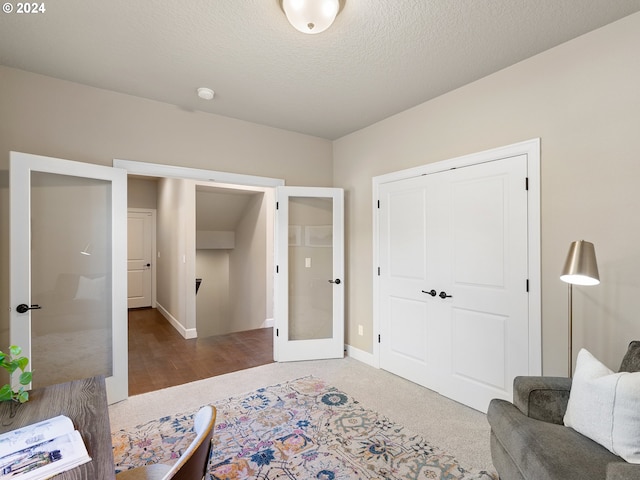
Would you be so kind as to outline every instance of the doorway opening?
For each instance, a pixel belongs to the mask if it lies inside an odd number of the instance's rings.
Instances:
[[[152,268],[156,277],[157,297],[149,308],[129,310],[130,392],[135,394],[258,365],[273,362],[273,195],[274,187],[284,183],[280,180],[186,169],[172,167],[168,174],[166,166],[114,160],[114,165],[129,170],[129,208],[157,208],[156,250],[153,254]],[[171,357],[170,364],[160,368],[161,360],[138,362],[136,358],[153,358],[154,353]],[[148,338],[150,330],[162,346],[152,345],[141,339]],[[239,183],[212,182],[212,177],[232,179]],[[156,367],[162,370],[154,375],[152,371]],[[155,377],[155,383],[148,380]]]

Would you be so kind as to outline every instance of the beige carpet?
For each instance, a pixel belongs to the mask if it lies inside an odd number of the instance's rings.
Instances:
[[[438,394],[382,370],[375,369],[351,358],[343,359],[271,364],[141,395],[134,396],[109,408],[112,431],[129,428],[163,416],[195,409],[206,403],[210,403],[263,387],[310,375],[314,375],[347,392],[367,407],[375,410],[421,435],[431,443],[454,455],[461,464],[469,468],[493,471],[489,449],[489,427],[484,414],[447,399]]]

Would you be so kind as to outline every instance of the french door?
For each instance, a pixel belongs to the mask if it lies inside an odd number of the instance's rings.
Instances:
[[[22,347],[33,371],[32,388],[103,374],[106,379],[108,399],[111,403],[127,398],[128,389],[127,357],[126,216],[126,170],[21,153],[10,152],[10,333],[11,343]]]
[[[277,187],[276,192],[276,259],[274,318],[274,360],[279,361],[290,361],[329,358],[342,358],[344,354],[344,273],[343,190],[331,188],[291,187]]]

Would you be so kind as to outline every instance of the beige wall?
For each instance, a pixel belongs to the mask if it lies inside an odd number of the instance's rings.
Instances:
[[[332,143],[327,140],[202,112],[184,110],[176,106],[107,91],[0,66],[0,154],[0,169],[6,169],[10,150],[107,165],[111,165],[113,158],[217,170],[227,172],[282,178],[292,185],[332,186]]]
[[[195,289],[195,186],[193,181],[179,179],[163,178],[158,181],[158,191],[156,271],[157,304],[158,308],[179,324],[183,335],[189,330],[195,330],[195,320],[190,324],[187,309],[190,301],[194,300]],[[192,256],[194,275],[189,275],[189,260],[188,255]]]
[[[196,299],[196,321],[198,337],[203,338],[208,336],[225,334],[233,331],[233,321],[230,313],[229,294],[229,250],[215,249],[197,249],[196,254],[196,278],[203,278]]]
[[[273,272],[272,268],[267,268],[267,199],[265,194],[252,195],[235,230],[235,247],[229,254],[229,283],[230,307],[233,325],[232,331],[240,331],[254,329],[262,327],[266,319],[272,316],[272,311],[267,311],[267,291],[273,291],[273,281],[266,282],[266,272]]]
[[[9,154],[12,150],[109,166],[115,158],[280,178],[292,185],[332,186],[332,143],[326,140],[215,115],[183,110],[179,107],[85,86],[0,66],[0,332],[6,333],[8,322],[8,189],[7,174]]]
[[[9,151],[14,150],[107,165],[117,158],[284,178],[289,185],[339,186],[346,189],[347,279],[347,343],[365,351],[372,351],[371,312],[372,233],[371,180],[373,176],[538,137],[542,140],[542,229],[543,373],[564,375],[566,367],[566,285],[559,281],[558,274],[571,241],[582,238],[595,242],[602,278],[601,286],[574,289],[576,348],[585,345],[612,367],[616,367],[627,341],[640,337],[639,307],[640,231],[640,191],[637,187],[640,170],[640,58],[636,52],[640,41],[640,14],[636,14],[334,142],[199,112],[187,112],[177,107],[0,67],[0,263],[0,326],[6,323],[8,295],[8,216],[6,179]],[[365,325],[365,337],[357,336],[356,325]]]
[[[157,209],[157,179],[145,179],[128,176],[127,182],[128,208]]]
[[[595,287],[574,288],[574,353],[584,345],[613,368],[617,368],[627,343],[633,339],[640,339],[640,289],[640,277],[634,273],[640,270],[640,190],[638,184],[640,174],[640,14],[635,14],[528,60],[343,138],[334,143],[334,183],[347,190],[348,278],[360,280],[348,282],[348,343],[365,351],[371,351],[375,332],[371,332],[372,302],[372,193],[371,180],[373,176],[540,137],[542,147],[541,164],[543,372],[548,375],[566,374],[567,286],[558,279],[571,240],[585,239],[595,243],[602,283]],[[365,336],[357,336],[357,324],[365,325]]]

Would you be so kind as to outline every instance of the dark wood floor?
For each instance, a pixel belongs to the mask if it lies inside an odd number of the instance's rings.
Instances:
[[[134,309],[129,311],[129,395],[134,395],[182,384],[273,362],[273,328],[267,328],[197,339],[184,339],[156,309]]]

